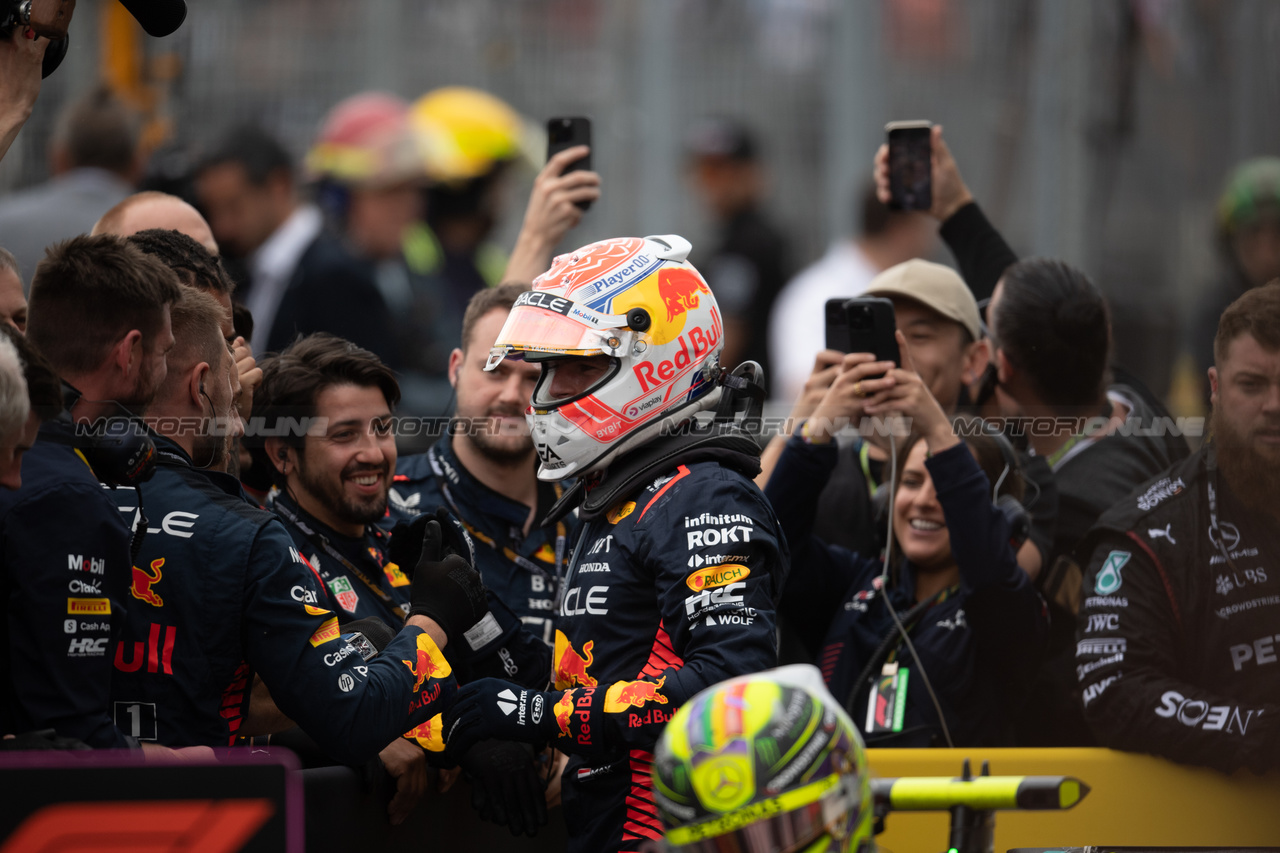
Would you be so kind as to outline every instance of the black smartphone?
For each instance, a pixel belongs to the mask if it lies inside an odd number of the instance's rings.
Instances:
[[[838,298],[828,300],[825,305],[826,335],[826,347],[847,353],[860,352],[871,352],[877,361],[891,361],[897,366],[901,365],[900,354],[896,338],[896,320],[893,305],[889,299],[881,297],[859,297],[851,299]]]
[[[591,144],[591,121],[585,117],[554,117],[547,121],[548,145],[547,156],[548,160],[559,152],[572,147]],[[586,156],[572,163],[563,171],[567,173],[576,170],[591,170],[592,166],[590,153]],[[590,201],[576,203],[578,207],[585,211],[592,205]]]
[[[900,121],[887,124],[889,179],[891,197],[888,206],[893,209],[908,211],[929,210],[932,206],[931,175],[931,123],[927,121]]]

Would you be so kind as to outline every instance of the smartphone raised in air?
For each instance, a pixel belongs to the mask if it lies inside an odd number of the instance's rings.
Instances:
[[[931,121],[901,121],[887,123],[890,195],[889,208],[907,211],[929,210],[932,206],[931,167]]]
[[[896,321],[893,305],[889,299],[881,297],[858,297],[851,299],[838,298],[828,300],[825,305],[826,337],[826,347],[847,353],[866,352],[873,354],[876,361],[891,361],[897,366],[901,365],[899,348],[895,337]]]
[[[548,145],[547,156],[548,160],[559,152],[572,147],[591,144],[591,121],[585,117],[553,117],[547,121]],[[591,154],[572,163],[563,171],[567,173],[576,170],[588,170],[592,169]],[[592,205],[590,201],[577,202],[578,207],[585,211]]]

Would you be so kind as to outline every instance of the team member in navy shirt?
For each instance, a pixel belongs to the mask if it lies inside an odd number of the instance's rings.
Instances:
[[[1007,744],[1022,677],[1031,673],[1048,625],[1044,605],[1016,561],[1009,520],[993,502],[992,477],[1005,494],[1021,497],[1018,472],[1009,470],[993,435],[980,434],[963,442],[910,365],[904,337],[898,333],[906,370],[865,353],[846,355],[841,374],[800,434],[789,441],[766,490],[795,554],[780,610],[794,616],[833,693],[847,704],[868,743],[890,746],[924,746],[951,741],[958,746]],[[899,440],[889,572],[879,558],[828,545],[811,534],[818,496],[835,462],[836,445],[829,440],[843,418],[858,424],[862,416],[883,417],[892,412],[906,416],[915,433]],[[914,650],[903,640],[888,607],[892,606],[910,636]],[[946,724],[942,725],[928,690],[931,685]]]

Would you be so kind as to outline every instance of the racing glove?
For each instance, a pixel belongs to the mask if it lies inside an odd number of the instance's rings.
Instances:
[[[472,787],[472,805],[483,820],[507,826],[515,837],[524,833],[532,838],[547,821],[547,810],[544,791],[545,785],[538,775],[532,746],[526,744],[484,739],[471,747],[459,762]]]
[[[419,517],[410,525],[398,525],[393,531],[388,558],[403,568],[412,567],[409,615],[422,615],[437,621],[450,641],[458,640],[470,628],[484,617],[488,610],[485,588],[478,572],[474,569],[474,556],[469,539],[442,507],[437,512],[437,517]]]
[[[563,691],[534,691],[497,678],[484,678],[461,686],[455,696],[454,703],[443,717],[444,740],[450,755],[465,755],[479,741],[490,739],[535,743],[551,742],[562,733],[557,721],[556,704],[564,695]]]

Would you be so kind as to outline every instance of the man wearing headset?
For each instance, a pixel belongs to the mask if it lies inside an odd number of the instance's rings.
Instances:
[[[1280,501],[1280,282],[1272,282],[1240,296],[1221,316],[1215,341],[1215,366],[1208,370],[1213,402],[1211,440],[1189,458],[1142,485],[1104,515],[1079,549],[1092,555],[1084,580],[1083,602],[1077,624],[1076,671],[1085,719],[1103,746],[1157,754],[1178,762],[1211,766],[1227,772],[1246,766],[1260,773],[1280,767],[1280,667],[1277,663],[1277,610],[1280,606],[1280,540],[1276,535]]]
[[[130,603],[130,530],[99,480],[121,483],[138,470],[129,448],[113,453],[109,440],[97,441],[83,429],[98,419],[141,414],[166,376],[166,355],[174,343],[168,307],[179,298],[180,284],[169,269],[116,236],[78,237],[49,248],[31,285],[28,339],[69,387],[70,412],[42,424],[35,445],[25,454],[21,489],[0,493],[0,541],[3,547],[0,597],[6,612],[0,647],[0,731],[17,734],[47,728],[99,748],[134,746],[128,727],[121,732],[113,723],[109,696],[114,640]]]

